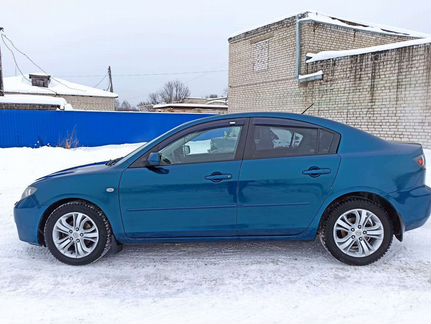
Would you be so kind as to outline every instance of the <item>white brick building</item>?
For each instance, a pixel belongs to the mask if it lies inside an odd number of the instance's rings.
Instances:
[[[307,113],[344,122],[391,140],[412,141],[419,142],[431,149],[431,40],[427,35],[395,28],[382,27],[347,21],[342,19],[307,12],[229,38],[229,112],[258,111],[284,111],[300,113],[312,104]]]
[[[92,110],[115,111],[115,101],[118,96],[117,94],[82,85],[46,75],[40,74],[30,74],[27,76],[17,76],[4,78],[4,90],[5,94],[33,95],[63,98],[75,109],[84,110]]]

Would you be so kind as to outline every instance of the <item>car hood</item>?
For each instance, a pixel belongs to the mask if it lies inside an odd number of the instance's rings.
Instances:
[[[103,161],[101,162],[93,163],[74,167],[58,171],[37,179],[36,182],[47,179],[57,177],[70,175],[90,173],[102,170],[109,168],[110,167],[106,165],[107,161]]]

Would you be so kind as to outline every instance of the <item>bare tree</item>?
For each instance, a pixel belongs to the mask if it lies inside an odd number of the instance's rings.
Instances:
[[[170,81],[164,84],[163,88],[161,90],[149,94],[147,100],[142,101],[138,105],[139,110],[154,111],[153,106],[157,104],[164,103],[180,103],[185,101],[183,100],[190,96],[191,92],[187,85],[182,82],[178,80]]]
[[[147,103],[150,104],[154,105],[155,104],[159,104],[161,100],[160,101],[160,97],[159,93],[155,92],[151,93],[150,93],[148,97]]]
[[[154,104],[155,103],[150,103],[149,101],[144,101],[137,104],[137,109],[140,111],[153,112],[156,110],[153,108]]]
[[[119,111],[134,111],[138,110],[137,108],[133,106],[126,100],[125,99],[117,109]]]
[[[178,80],[174,80],[176,81],[170,81],[166,83],[165,84],[161,91],[158,93],[158,97],[159,97],[161,102],[168,103],[179,103],[183,102],[185,98],[189,97],[191,93],[190,90],[187,85],[186,85],[182,82]]]

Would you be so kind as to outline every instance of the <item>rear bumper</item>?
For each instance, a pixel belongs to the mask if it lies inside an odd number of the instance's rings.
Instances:
[[[431,213],[431,189],[426,185],[409,190],[391,193],[387,198],[391,201],[400,216],[406,231],[412,230],[421,226],[427,221]]]

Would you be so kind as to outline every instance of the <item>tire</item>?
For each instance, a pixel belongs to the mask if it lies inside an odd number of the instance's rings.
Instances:
[[[85,265],[96,261],[103,256],[110,250],[113,239],[110,225],[106,217],[100,209],[91,204],[84,201],[72,201],[57,207],[48,217],[44,229],[44,236],[46,245],[53,256],[60,261],[69,265]]]
[[[319,235],[323,245],[335,258],[344,263],[351,265],[361,266],[370,264],[382,258],[389,249],[393,239],[394,234],[393,225],[387,212],[382,206],[377,203],[364,198],[352,197],[339,204],[330,210],[322,225]]]

